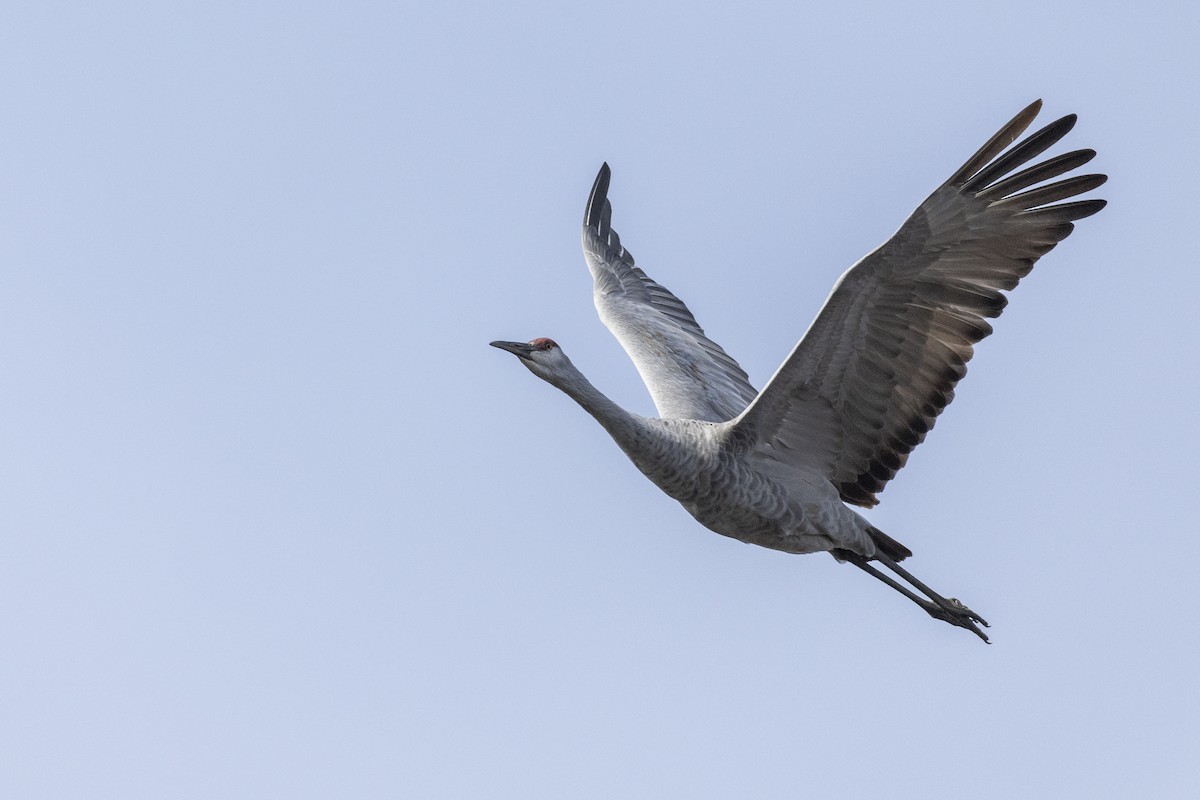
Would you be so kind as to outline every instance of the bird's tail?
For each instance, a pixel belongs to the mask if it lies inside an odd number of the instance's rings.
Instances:
[[[871,525],[867,531],[878,550],[895,562],[899,562],[912,555],[912,551],[902,544]]]

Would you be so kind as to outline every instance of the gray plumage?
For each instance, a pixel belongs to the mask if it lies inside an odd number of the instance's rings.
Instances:
[[[531,371],[566,392],[595,417],[642,472],[711,530],[744,541],[791,553],[828,551],[897,589],[934,616],[987,638],[978,627],[988,623],[957,600],[939,596],[897,564],[912,553],[845,505],[871,506],[949,402],[978,341],[992,333],[988,321],[1003,311],[1006,295],[1042,256],[1073,231],[1073,222],[1101,210],[1104,200],[1064,201],[1102,185],[1104,175],[1082,175],[1044,184],[1092,160],[1095,151],[1079,149],[1014,173],[1064,137],[1075,124],[1075,115],[1059,119],[1010,148],[1038,114],[1040,100],[1020,112],[926,200],[889,240],[842,275],[815,321],[761,393],[756,393],[742,367],[704,333],[684,303],[638,268],[611,225],[608,165],[601,167],[586,206],[582,239],[599,315],[633,359],[662,418],[646,418],[626,412],[593,387],[551,339],[491,343],[518,355]]]

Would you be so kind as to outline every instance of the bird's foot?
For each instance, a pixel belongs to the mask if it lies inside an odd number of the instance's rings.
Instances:
[[[982,632],[978,626],[989,627],[989,623],[956,598],[938,598],[943,602],[927,602],[922,605],[930,616],[948,623],[968,630],[974,633],[984,641],[990,643],[988,637]]]

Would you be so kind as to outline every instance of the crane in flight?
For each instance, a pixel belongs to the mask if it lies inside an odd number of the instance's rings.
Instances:
[[[789,553],[828,552],[891,586],[935,618],[973,632],[986,642],[986,621],[962,602],[939,595],[899,565],[912,552],[847,506],[871,507],[952,398],[976,344],[993,331],[986,319],[999,316],[1011,291],[1041,257],[1074,231],[1073,222],[1102,210],[1104,199],[1068,200],[1103,185],[1107,176],[1089,173],[1047,183],[1091,161],[1095,150],[1074,150],[1018,171],[1064,137],[1075,124],[1076,115],[1063,116],[1010,148],[1039,113],[1040,99],[1021,111],[925,200],[888,241],[843,273],[810,328],[761,392],[754,391],[743,368],[704,332],[684,303],[640,269],[611,226],[610,168],[602,165],[587,202],[581,238],[599,316],[629,354],[654,400],[660,419],[630,414],[595,388],[552,339],[490,343],[517,356],[531,372],[567,393],[603,426],[638,469],[709,529],[738,540]]]

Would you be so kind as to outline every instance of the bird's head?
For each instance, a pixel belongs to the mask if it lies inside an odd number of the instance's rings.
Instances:
[[[535,338],[527,343],[500,341],[490,342],[491,346],[513,353],[535,375],[556,385],[561,385],[563,381],[576,373],[576,369],[556,342],[548,338]]]

